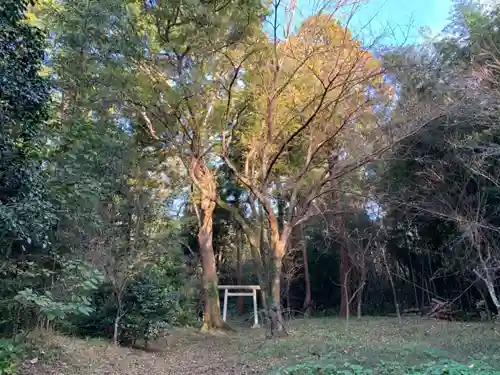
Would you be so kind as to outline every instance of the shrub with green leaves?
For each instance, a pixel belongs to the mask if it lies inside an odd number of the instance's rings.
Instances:
[[[120,321],[120,341],[126,345],[134,343],[138,340],[146,342],[153,340],[170,327],[177,326],[186,326],[194,323],[196,319],[194,293],[186,282],[187,276],[181,262],[170,254],[169,256],[160,257],[158,261],[146,268],[143,273],[129,281],[122,300],[124,315]],[[113,293],[113,289],[108,283],[104,283],[94,294],[92,301],[93,311],[90,315],[77,317],[73,322],[73,332],[81,336],[112,338],[114,321],[117,312],[116,299]]]
[[[57,278],[51,290],[38,291],[31,288],[26,288],[17,293],[15,300],[26,310],[33,310],[38,319],[42,318],[49,322],[65,319],[69,315],[90,315],[93,309],[90,298],[91,293],[98,288],[103,281],[103,276],[96,270],[84,262],[78,261],[66,261]]]
[[[134,281],[131,285],[125,297],[125,307],[129,312],[124,317],[122,323],[122,338],[126,336],[130,341],[141,340],[148,341],[157,338],[163,330],[173,326],[180,326],[188,324],[192,319],[192,312],[185,304],[187,300],[180,290],[175,290],[175,286],[169,285],[162,285],[151,278],[144,277]]]
[[[15,344],[13,340],[0,339],[0,375],[4,375],[15,374],[17,369],[17,365],[20,358],[20,347]]]

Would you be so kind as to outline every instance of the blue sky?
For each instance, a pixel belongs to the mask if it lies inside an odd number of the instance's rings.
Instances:
[[[432,35],[436,35],[446,26],[452,5],[452,0],[371,0],[369,4],[365,5],[357,15],[355,22],[360,23],[365,23],[375,17],[373,21],[375,27],[380,27],[382,31],[385,25],[389,25],[396,30],[395,42],[398,44],[404,41],[404,34],[406,34],[409,27],[412,28],[408,39],[413,42],[419,38],[418,30],[423,27],[429,28]]]
[[[429,28],[433,36],[441,31],[447,23],[448,17],[451,10],[453,0],[368,0],[356,14],[351,23],[350,28],[357,38],[365,40],[380,36],[381,32],[387,29],[388,24],[393,32],[385,39],[385,44],[401,44],[406,41],[410,43],[417,41],[420,37],[419,30],[423,27]],[[298,6],[298,11],[295,18],[295,25],[300,24],[300,20],[309,16],[314,12],[315,8],[312,4],[323,3],[329,0],[297,0]],[[370,23],[370,29],[361,26]],[[363,35],[359,35],[361,28]]]

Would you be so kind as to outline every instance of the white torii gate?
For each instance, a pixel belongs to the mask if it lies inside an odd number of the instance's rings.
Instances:
[[[226,322],[227,314],[228,297],[237,296],[253,296],[254,323],[253,328],[259,327],[258,320],[257,290],[261,289],[259,285],[218,285],[218,289],[224,290],[224,296],[223,315],[222,319]],[[251,292],[229,292],[229,290],[251,290]]]

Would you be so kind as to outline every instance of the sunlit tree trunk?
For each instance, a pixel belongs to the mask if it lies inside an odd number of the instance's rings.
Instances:
[[[201,224],[198,233],[198,242],[202,261],[203,273],[203,286],[204,304],[203,325],[202,330],[207,331],[218,328],[223,328],[223,323],[221,316],[218,288],[218,281],[215,256],[213,246],[213,214],[216,204],[207,197],[203,197],[200,207]]]
[[[202,282],[204,305],[203,322],[202,331],[208,331],[221,328],[227,329],[231,329],[222,319],[221,314],[218,287],[217,265],[213,245],[213,216],[216,204],[217,197],[215,179],[213,175],[202,159],[192,156],[189,173],[199,192],[199,209],[197,213],[199,227],[197,236],[203,271]]]
[[[283,261],[289,236],[291,229],[288,224],[284,224],[283,230],[280,232],[278,219],[272,212],[268,212],[268,216],[271,234],[271,248],[272,256],[271,275],[270,279],[271,283],[271,289],[270,293],[272,301],[269,307],[270,309],[271,327],[271,335],[283,331],[284,327],[283,322],[283,318],[281,306],[281,278]]]
[[[271,290],[272,302],[269,306],[271,310],[270,314],[271,320],[271,334],[282,331],[284,327],[283,322],[283,318],[281,306],[281,273],[285,248],[285,243],[278,241],[273,243],[272,250],[273,254],[271,276]]]

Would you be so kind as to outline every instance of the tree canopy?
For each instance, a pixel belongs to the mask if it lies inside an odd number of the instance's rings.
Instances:
[[[500,313],[500,187],[498,160],[500,145],[500,9],[469,2],[456,2],[447,28],[437,38],[390,48],[356,36],[348,21],[363,4],[349,1],[328,2],[301,19],[296,2],[241,0],[175,0],[171,1],[67,0],[3,0],[0,9],[0,328],[9,339],[41,326],[67,334],[108,337],[116,344],[133,345],[140,339],[147,344],[171,326],[196,325],[207,331],[235,329],[221,318],[219,284],[259,284],[259,313],[270,336],[287,335],[287,318],[299,314],[336,313],[342,316],[396,313],[399,318],[412,308],[438,318],[436,311],[464,320],[475,319],[479,308],[491,318]],[[241,294],[236,308],[241,315],[248,312]]]

